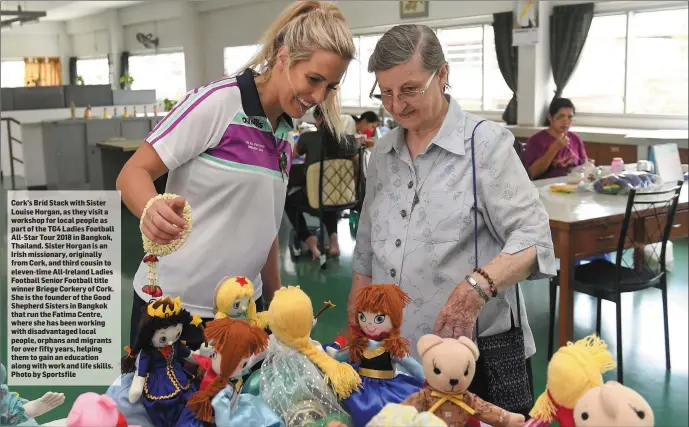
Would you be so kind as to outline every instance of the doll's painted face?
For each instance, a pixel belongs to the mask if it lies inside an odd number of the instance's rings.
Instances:
[[[213,351],[210,356],[212,368],[215,373],[219,375],[221,374],[221,365],[222,357],[220,353]],[[233,379],[241,377],[249,361],[250,357],[246,357],[241,359],[236,369],[231,373],[230,378]]]
[[[179,340],[182,333],[183,327],[182,323],[178,323],[178,324],[161,329],[159,329],[153,334],[152,341],[152,345],[156,348],[163,348],[172,345]]]
[[[392,329],[392,322],[389,315],[381,313],[376,313],[361,311],[358,315],[359,326],[365,334],[371,337],[377,337],[389,333]]]
[[[252,297],[247,296],[245,297],[240,297],[236,299],[230,308],[227,314],[231,317],[238,316],[242,315],[246,313],[250,302]]]

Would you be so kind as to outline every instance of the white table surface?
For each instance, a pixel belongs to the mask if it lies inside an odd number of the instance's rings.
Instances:
[[[593,192],[559,193],[550,192],[549,185],[559,183],[566,183],[566,177],[538,180],[533,182],[539,191],[539,196],[551,220],[570,223],[618,215],[624,215],[628,198],[627,195],[610,195]],[[685,182],[682,188],[679,203],[687,203],[689,198],[688,182]]]

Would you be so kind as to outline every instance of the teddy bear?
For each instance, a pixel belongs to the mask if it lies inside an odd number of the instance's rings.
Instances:
[[[613,427],[654,427],[654,414],[648,402],[637,392],[615,381],[610,381],[600,386],[590,389],[584,393],[575,405],[574,414],[575,427],[596,427],[600,426]]]
[[[469,422],[471,417],[486,424],[497,427],[516,427],[524,424],[524,415],[509,412],[483,400],[467,390],[475,374],[476,362],[479,357],[479,350],[472,340],[466,337],[456,339],[448,338],[443,339],[435,335],[429,334],[421,337],[417,344],[417,351],[421,358],[426,380],[424,387],[404,400],[401,404],[413,406],[419,411],[431,412],[447,423],[449,427],[465,427]]]

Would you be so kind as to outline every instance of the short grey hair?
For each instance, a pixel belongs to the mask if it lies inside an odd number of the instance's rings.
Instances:
[[[377,43],[368,63],[368,72],[373,73],[377,71],[386,71],[398,65],[406,63],[418,52],[425,68],[430,71],[435,72],[447,62],[441,44],[434,31],[429,26],[413,24],[396,25],[386,32]]]

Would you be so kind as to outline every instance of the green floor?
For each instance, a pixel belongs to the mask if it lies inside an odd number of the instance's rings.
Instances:
[[[624,296],[623,301],[623,334],[625,370],[625,384],[637,390],[649,401],[654,410],[657,426],[688,426],[688,382],[687,376],[688,360],[687,327],[689,322],[687,314],[687,278],[688,241],[674,242],[675,265],[669,281],[670,327],[673,371],[665,372],[661,298],[659,291],[651,290]],[[346,301],[351,281],[351,256],[354,244],[350,238],[347,221],[340,221],[340,230],[342,255],[339,259],[331,261],[324,272],[317,263],[306,260],[292,262],[285,244],[289,225],[284,224],[281,233],[281,264],[283,285],[298,284],[311,296],[315,310],[319,309],[325,300],[330,300],[338,306],[325,313],[319,320],[313,334],[314,339],[325,341],[333,338],[344,326]],[[536,390],[543,390],[545,384],[547,335],[548,331],[548,302],[547,281],[536,281],[523,284],[530,322],[536,341],[538,351],[533,360]],[[127,213],[123,213],[123,275],[122,338],[128,338],[131,297],[131,280],[143,255],[137,221]],[[575,337],[582,337],[595,331],[595,301],[585,296],[577,296],[575,300]],[[38,420],[45,422],[66,416],[74,399],[88,388],[66,386],[52,390],[65,393],[68,399],[64,405]],[[613,304],[604,303],[602,334],[615,353],[615,309]],[[27,399],[39,397],[48,389],[19,387],[14,389]],[[3,266],[0,270],[0,282],[3,286],[2,299],[6,298],[5,285],[6,270]],[[6,203],[0,203],[0,224],[5,228]],[[0,336],[5,336],[5,306],[3,301],[1,316],[3,325]],[[0,356],[6,361],[6,343],[2,338]],[[6,250],[4,229],[2,236],[2,250]],[[1,252],[0,263],[5,264],[6,256]],[[606,375],[606,379],[615,379],[615,372]],[[90,391],[105,392],[105,387]]]

